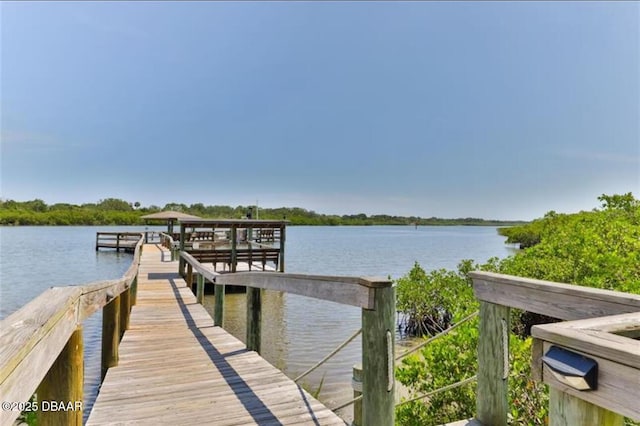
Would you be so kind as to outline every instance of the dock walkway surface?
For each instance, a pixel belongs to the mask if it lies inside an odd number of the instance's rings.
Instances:
[[[170,261],[170,254],[158,245],[146,244],[143,249],[138,277],[137,300],[131,311],[130,324],[120,343],[118,366],[109,368],[86,425],[143,424],[156,425],[346,425],[342,419],[310,395],[288,377],[223,329],[213,325],[212,319],[177,272],[179,264]]]

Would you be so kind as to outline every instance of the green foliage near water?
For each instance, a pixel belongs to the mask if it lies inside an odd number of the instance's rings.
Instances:
[[[464,260],[455,271],[442,270],[426,272],[418,264],[404,277],[398,280],[398,310],[413,317],[415,321],[429,323],[435,311],[440,318],[443,310],[450,312],[452,325],[478,307],[466,275],[469,270],[477,269],[640,294],[640,202],[630,194],[599,197],[600,207],[592,211],[569,214],[548,213],[542,218],[525,225],[500,229],[501,234],[507,236],[509,243],[520,243],[526,248],[505,259],[492,259],[481,266]],[[433,342],[417,353],[404,359],[397,368],[397,379],[415,395],[424,394],[473,376],[477,370],[477,318]],[[534,315],[513,313],[512,324],[514,333],[510,336],[509,418],[512,425],[543,425],[548,423],[548,394],[545,386],[531,381],[531,339],[526,332],[531,324],[542,320]],[[440,424],[472,417],[475,411],[475,384],[471,384],[434,395],[428,399],[407,403],[397,408],[397,423],[401,425]]]
[[[538,243],[503,261],[499,268],[505,273],[546,280],[570,283],[613,290],[640,293],[640,202],[629,193],[624,195],[604,196],[598,197],[602,204],[601,208],[593,211],[573,214],[557,214],[551,211],[544,218],[527,225],[518,226],[507,230],[501,229],[501,233],[508,236],[508,241],[518,243],[522,235],[537,235]]]
[[[140,216],[165,210],[173,210],[205,218],[213,218],[238,219],[247,217],[248,212],[255,218],[273,220],[288,220],[291,225],[321,225],[325,226],[348,225],[473,225],[502,226],[525,222],[488,220],[476,218],[460,218],[454,219],[410,217],[383,215],[367,215],[363,213],[347,215],[328,215],[297,207],[265,208],[258,209],[254,206],[240,206],[206,205],[199,203],[188,205],[180,203],[169,203],[162,207],[153,205],[147,207],[141,206],[139,202],[131,202],[114,198],[107,198],[98,202],[79,205],[60,203],[49,205],[39,199],[23,202],[11,200],[0,201],[0,225],[142,225],[146,222]]]

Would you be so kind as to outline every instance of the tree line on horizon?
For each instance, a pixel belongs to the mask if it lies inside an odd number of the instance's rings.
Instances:
[[[481,218],[448,218],[384,215],[385,214],[369,215],[363,213],[344,215],[328,215],[298,207],[258,208],[254,205],[245,206],[207,205],[196,203],[189,205],[181,203],[169,203],[162,207],[155,205],[143,206],[138,202],[130,202],[116,198],[106,198],[94,203],[75,204],[65,203],[48,204],[39,198],[28,201],[0,200],[0,225],[10,226],[41,225],[144,225],[145,221],[140,216],[167,210],[177,211],[206,218],[242,219],[249,215],[253,218],[273,220],[288,220],[291,225],[321,225],[328,226],[351,225],[464,225],[507,226],[527,223],[523,221],[486,220]]]

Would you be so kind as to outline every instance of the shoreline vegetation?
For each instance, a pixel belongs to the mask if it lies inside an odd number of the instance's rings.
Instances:
[[[409,397],[431,393],[436,390],[469,379],[477,370],[478,318],[473,314],[478,308],[468,273],[473,270],[484,270],[525,277],[640,294],[640,202],[630,193],[620,195],[603,195],[598,198],[600,206],[590,211],[562,215],[552,211],[529,223],[515,222],[515,226],[499,228],[498,232],[507,238],[506,244],[519,244],[520,250],[505,259],[493,258],[480,265],[468,259],[461,260],[456,270],[425,270],[416,262],[411,271],[397,281],[397,309],[405,318],[399,325],[405,334],[427,338],[453,326],[457,328],[403,359],[396,367],[396,378],[409,391]],[[556,320],[513,309],[511,315],[509,395],[509,425],[548,425],[548,387],[533,380],[531,373],[531,338],[529,334],[532,325]],[[107,199],[93,205],[46,205],[41,199],[26,202],[0,201],[0,224],[31,225],[65,225],[138,224],[139,216],[160,210],[140,207],[121,200]],[[441,424],[473,417],[476,407],[475,386],[466,385],[435,394],[424,400],[407,401],[396,408],[396,425]],[[289,209],[261,209],[261,219],[281,219],[285,215],[293,224],[328,225],[342,225],[479,224],[476,219],[429,219],[358,215],[344,216],[327,216],[297,208]],[[249,207],[201,206],[166,205],[163,209],[178,210],[201,216],[244,217]],[[640,424],[625,418],[625,426],[636,426]],[[324,222],[331,218],[336,219],[336,223]],[[83,222],[91,217],[94,222]]]
[[[139,202],[131,203],[121,199],[107,198],[94,203],[78,205],[66,203],[47,204],[41,199],[26,201],[0,200],[0,226],[61,226],[78,225],[91,226],[102,225],[106,226],[119,225],[146,225],[141,216],[165,210],[172,210],[207,218],[245,218],[250,211],[253,218],[290,221],[290,225],[339,226],[405,225],[410,226],[450,226],[454,225],[475,226],[513,226],[528,223],[523,221],[486,220],[479,218],[456,218],[452,219],[435,217],[425,218],[413,216],[367,215],[363,213],[347,215],[328,215],[298,207],[261,208],[257,211],[256,206],[239,206],[205,205],[198,203],[189,205],[174,203],[167,204],[163,207],[153,205],[144,208]]]
[[[397,280],[397,310],[407,318],[401,325],[406,333],[427,338],[448,327],[459,324],[455,330],[405,358],[397,366],[396,377],[409,391],[410,396],[426,394],[473,376],[477,370],[478,318],[464,323],[478,308],[468,271],[481,270],[544,280],[640,294],[640,201],[629,193],[621,195],[603,195],[597,198],[602,205],[592,211],[569,214],[561,214],[551,211],[541,218],[524,225],[499,229],[500,234],[507,237],[506,243],[519,244],[521,249],[505,259],[492,258],[482,265],[470,260],[461,260],[456,271],[443,269],[430,271],[423,269],[417,262],[408,274]],[[558,320],[514,309],[511,315],[509,397],[509,425],[548,425],[548,390],[546,386],[533,380],[531,374],[531,326]],[[396,408],[397,425],[441,424],[473,417],[476,403],[475,386],[467,385],[433,395],[430,399],[409,402]],[[625,426],[640,424],[626,419]]]

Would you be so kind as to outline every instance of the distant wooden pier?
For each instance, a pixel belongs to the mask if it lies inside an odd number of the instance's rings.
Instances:
[[[95,248],[97,252],[101,248],[114,249],[118,251],[126,251],[133,252],[135,249],[137,244],[140,239],[141,233],[139,232],[97,232],[96,238]]]

